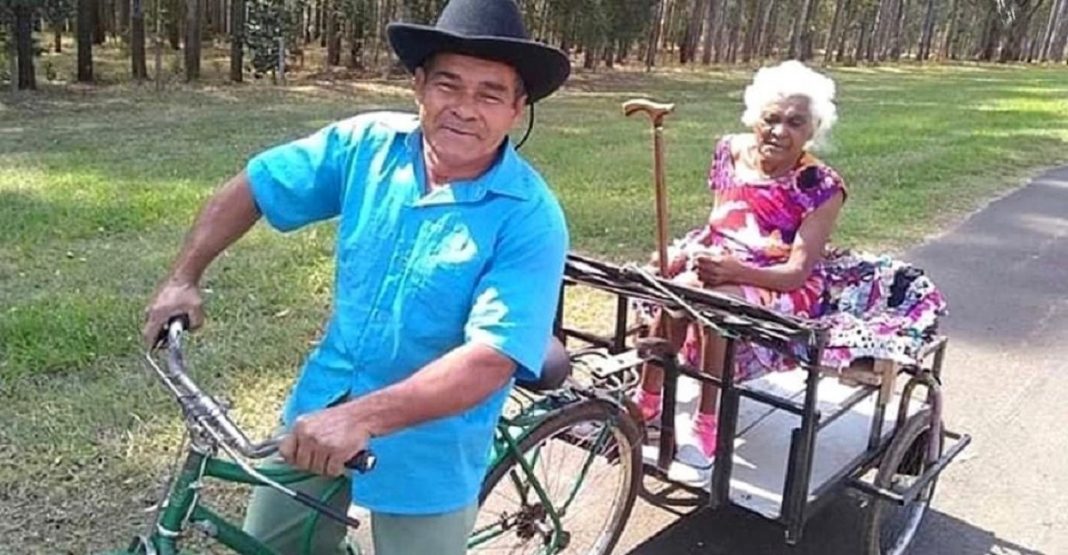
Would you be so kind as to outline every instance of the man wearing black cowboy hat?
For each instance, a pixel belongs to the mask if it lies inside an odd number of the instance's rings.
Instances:
[[[446,555],[465,553],[496,423],[514,377],[536,378],[545,356],[568,243],[563,213],[541,176],[518,155],[506,134],[521,118],[525,105],[550,95],[566,80],[571,66],[562,52],[529,40],[514,0],[451,0],[434,27],[393,23],[387,31],[396,53],[413,75],[419,116],[376,112],[335,123],[312,135],[262,152],[205,205],[170,272],[146,311],[145,340],[152,343],[166,320],[186,313],[195,327],[204,321],[197,282],[211,261],[262,217],[283,232],[338,216],[336,287],[332,314],[321,343],[310,355],[288,399],[282,418],[288,432],[278,451],[288,464],[328,477],[343,474],[345,462],[369,447],[379,458],[375,470],[353,478],[352,501],[371,510],[377,555]],[[280,553],[300,553],[308,510],[271,490],[258,487],[250,503],[245,528]],[[344,539],[345,527],[321,518],[313,537],[313,553],[336,552]],[[325,479],[301,483],[301,488],[318,498],[330,482]],[[330,501],[342,510],[350,504],[347,490]]]

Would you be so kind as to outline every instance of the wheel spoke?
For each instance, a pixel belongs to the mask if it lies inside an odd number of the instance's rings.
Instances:
[[[529,482],[528,475],[517,465],[495,482],[487,495],[479,520],[480,530],[508,514],[510,527],[499,536],[472,547],[471,552],[539,554],[544,552],[552,536],[567,544],[563,552],[594,555],[604,553],[615,543],[632,506],[640,470],[634,462],[637,434],[633,427],[627,432],[614,423],[618,417],[599,404],[592,407],[579,405],[585,418],[564,418],[571,408],[565,409],[554,423],[555,428],[540,434],[533,430],[530,435],[534,445],[523,445],[524,459],[531,464],[535,480],[544,490],[549,502],[547,507]],[[517,492],[516,481],[508,479],[508,474],[519,475],[519,482],[529,489],[525,502]],[[549,508],[559,514],[562,530],[555,530]],[[505,461],[515,462],[514,457],[505,457]]]

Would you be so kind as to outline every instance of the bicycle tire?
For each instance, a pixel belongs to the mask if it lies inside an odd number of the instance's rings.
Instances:
[[[895,507],[889,502],[874,498],[869,502],[864,542],[866,555],[901,555],[905,553],[928,511],[937,483],[937,475],[912,502],[898,510],[904,512],[905,522],[901,529],[887,534],[886,526],[888,519],[894,516],[889,514]],[[926,409],[911,416],[895,434],[894,438],[882,457],[877,474],[873,482],[875,486],[893,490],[895,485],[894,478],[899,475],[918,476],[929,467],[924,460],[931,423],[931,410]],[[944,439],[940,438],[938,450],[940,454],[944,446]]]
[[[605,521],[605,525],[588,551],[575,551],[573,540],[568,542],[561,548],[551,553],[545,549],[537,550],[536,539],[531,545],[536,551],[518,551],[524,553],[554,554],[559,553],[583,553],[587,555],[604,555],[610,553],[618,542],[632,510],[642,478],[641,447],[641,433],[630,415],[619,405],[603,400],[590,399],[577,402],[559,409],[543,421],[518,443],[518,451],[526,455],[544,444],[584,423],[605,426],[615,440],[615,448],[604,452],[605,464],[623,469],[623,482],[617,487],[611,514]],[[482,506],[504,477],[516,468],[520,474],[525,474],[518,462],[515,452],[509,452],[488,473],[480,493],[479,501]],[[564,529],[560,537],[573,537],[570,531]],[[516,525],[516,537],[520,537],[524,531]],[[568,515],[587,511],[581,510],[569,510]],[[532,509],[536,505],[524,506],[524,510]],[[505,486],[519,487],[514,482]],[[541,523],[546,524],[544,514]],[[477,552],[478,547],[473,547],[473,552]],[[584,484],[578,486],[576,491],[582,488]]]

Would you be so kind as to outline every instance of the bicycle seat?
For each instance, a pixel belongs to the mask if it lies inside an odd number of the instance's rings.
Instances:
[[[537,393],[559,389],[570,375],[571,371],[571,362],[567,351],[562,342],[556,337],[552,335],[541,372],[540,378],[535,381],[517,380],[517,385],[530,392]]]

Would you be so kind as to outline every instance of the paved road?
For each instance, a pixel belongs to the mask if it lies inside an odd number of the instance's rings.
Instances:
[[[906,258],[925,268],[946,293],[952,309],[944,327],[951,340],[946,362],[947,420],[949,427],[970,432],[975,440],[963,460],[950,467],[941,479],[933,508],[911,552],[917,555],[977,554],[1068,555],[1068,372],[1063,368],[1068,360],[1068,171],[1067,167],[1046,173],[1015,193],[996,201],[947,234],[907,253]],[[747,515],[734,513],[710,514],[697,508],[692,495],[647,477],[647,496],[638,506],[618,552],[636,554],[852,555],[858,553],[854,502],[846,497],[810,521],[803,544],[793,549],[783,547],[781,530]]]

